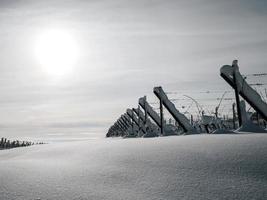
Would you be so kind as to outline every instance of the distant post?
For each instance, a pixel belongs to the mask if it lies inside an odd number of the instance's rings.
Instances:
[[[138,133],[141,129],[141,125],[140,114],[140,105],[138,105]]]

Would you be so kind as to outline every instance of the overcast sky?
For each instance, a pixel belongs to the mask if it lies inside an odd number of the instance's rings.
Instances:
[[[63,1],[55,0],[49,1],[23,0],[0,0],[0,136],[26,136],[39,137],[56,134],[85,135],[90,134],[102,136],[117,117],[124,112],[127,107],[135,107],[139,97],[146,94],[152,96],[152,91],[154,86],[162,85],[166,91],[194,90],[200,90],[224,88],[229,89],[228,85],[219,77],[219,70],[222,65],[231,63],[234,58],[239,60],[240,70],[244,73],[266,72],[267,54],[267,1],[263,0],[252,1],[248,0],[218,1],[210,0],[113,0]],[[44,72],[36,60],[33,49],[35,41],[39,34],[51,29],[59,29],[68,32],[75,40],[79,48],[79,57],[71,73],[59,79]]]

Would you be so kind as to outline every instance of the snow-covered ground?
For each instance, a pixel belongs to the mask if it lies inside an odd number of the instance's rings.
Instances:
[[[112,138],[95,139],[84,141],[66,142],[12,149],[0,151],[0,200],[7,200],[16,199],[23,200],[32,200],[36,199],[47,200],[62,200],[75,199],[79,200],[92,199],[112,199],[116,200],[137,199],[201,199],[205,200],[226,199],[267,199],[267,134],[233,134],[231,135],[202,135],[176,136],[156,138],[134,138],[128,139]]]

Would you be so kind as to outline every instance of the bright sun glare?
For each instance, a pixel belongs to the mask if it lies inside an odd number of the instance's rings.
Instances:
[[[52,75],[63,75],[70,72],[74,66],[75,62],[77,61],[78,53],[77,45],[75,41],[72,36],[65,31],[61,30],[51,30],[42,33],[37,39],[35,46],[35,51],[36,57],[38,61],[46,72]]]

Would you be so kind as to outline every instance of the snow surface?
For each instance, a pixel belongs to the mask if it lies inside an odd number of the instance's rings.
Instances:
[[[41,199],[52,200],[75,199],[79,200],[92,199],[110,199],[114,200],[141,199],[195,199],[199,200],[234,199],[267,199],[267,134],[227,134],[225,135],[197,135],[150,138],[139,138],[123,139],[119,138],[95,139],[85,141],[56,143],[0,151],[0,200],[7,200],[16,199],[27,200]]]

